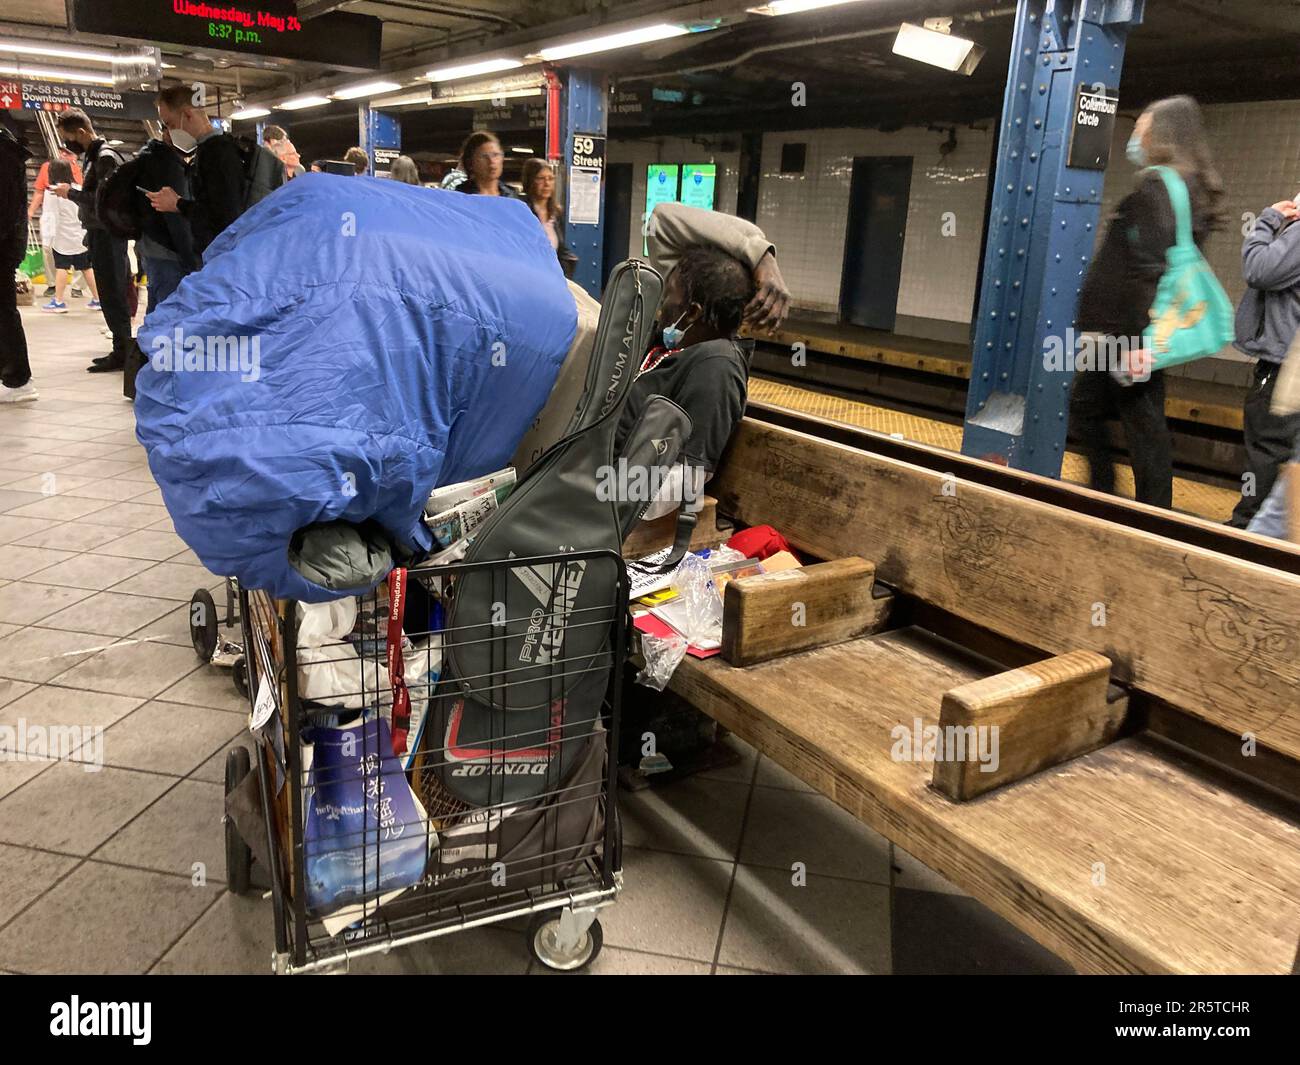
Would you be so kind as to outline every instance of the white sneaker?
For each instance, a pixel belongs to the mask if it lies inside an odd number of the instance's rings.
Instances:
[[[17,403],[37,400],[39,395],[33,384],[29,382],[16,388],[0,387],[0,403]]]

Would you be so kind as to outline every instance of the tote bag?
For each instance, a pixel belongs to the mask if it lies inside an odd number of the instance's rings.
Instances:
[[[1153,369],[1163,369],[1216,354],[1235,339],[1234,309],[1224,290],[1194,242],[1189,198],[1183,178],[1171,167],[1158,166],[1150,168],[1161,176],[1169,194],[1176,221],[1176,240],[1167,252],[1167,264],[1150,311],[1150,323],[1143,335],[1143,346],[1153,354]]]

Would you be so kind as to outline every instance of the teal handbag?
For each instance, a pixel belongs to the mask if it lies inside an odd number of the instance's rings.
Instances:
[[[1233,305],[1194,241],[1190,203],[1185,183],[1176,170],[1166,165],[1149,168],[1160,174],[1170,197],[1176,221],[1176,240],[1167,252],[1167,264],[1150,311],[1150,323],[1143,335],[1143,347],[1153,354],[1153,369],[1163,369],[1216,354],[1233,341],[1235,336]]]

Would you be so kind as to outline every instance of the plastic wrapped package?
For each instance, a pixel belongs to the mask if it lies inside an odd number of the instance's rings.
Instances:
[[[641,636],[641,647],[645,665],[636,678],[636,683],[644,685],[658,691],[664,690],[671,678],[674,671],[686,653],[687,643],[685,638],[675,634],[664,636],[658,636],[643,632]]]

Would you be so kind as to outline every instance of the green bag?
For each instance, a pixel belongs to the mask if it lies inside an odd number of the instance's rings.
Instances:
[[[1153,369],[1163,369],[1216,354],[1232,342],[1235,336],[1233,307],[1226,293],[1194,242],[1190,203],[1185,183],[1176,170],[1166,165],[1149,168],[1160,174],[1170,197],[1176,221],[1176,240],[1167,252],[1167,268],[1159,284],[1150,314],[1151,321],[1143,335],[1143,346],[1153,354]]]

